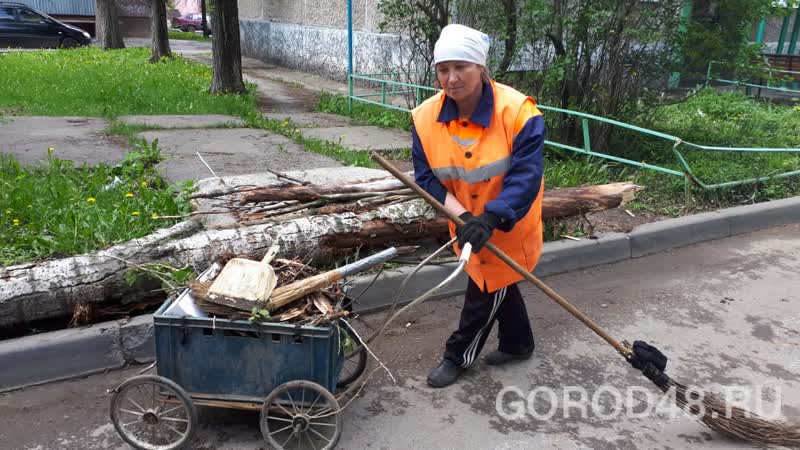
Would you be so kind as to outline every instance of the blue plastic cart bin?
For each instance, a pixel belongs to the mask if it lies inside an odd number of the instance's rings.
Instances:
[[[171,302],[165,302],[154,315],[154,328],[158,374],[175,382],[196,398],[209,398],[231,401],[263,401],[273,389],[286,382],[296,380],[314,381],[334,393],[342,363],[339,330],[337,326],[315,327],[275,323],[265,323],[205,318],[168,316],[163,314]]]

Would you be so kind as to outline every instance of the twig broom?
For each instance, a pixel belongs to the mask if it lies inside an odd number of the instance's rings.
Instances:
[[[675,381],[664,373],[667,358],[655,348],[640,341],[635,341],[633,347],[615,339],[596,323],[552,289],[493,245],[487,242],[486,247],[499,258],[602,338],[664,392],[673,394],[677,405],[697,420],[710,428],[733,437],[762,445],[800,446],[800,426],[788,424],[784,422],[768,420],[741,408],[728,405],[724,399],[715,393],[696,392]],[[458,226],[464,225],[463,221],[450,211],[407,176],[378,154],[373,152],[371,157],[394,176]]]

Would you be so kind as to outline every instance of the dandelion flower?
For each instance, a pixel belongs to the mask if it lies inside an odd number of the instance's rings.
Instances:
[[[96,201],[97,200],[93,197],[89,197],[88,199],[87,197],[87,202],[90,203],[95,203]]]
[[[12,210],[8,209],[6,211],[5,209],[5,214],[11,214],[12,212]]]
[[[155,213],[153,213],[151,217],[153,218],[151,219],[158,219],[159,217],[159,215]]]
[[[125,194],[125,196],[126,198],[130,198],[134,197],[134,194],[131,192],[129,192]]]
[[[52,154],[55,150],[55,148],[53,147],[49,147],[48,150],[48,154]]]
[[[19,219],[13,219],[13,225],[15,226],[19,226],[20,224]]]
[[[141,214],[137,211],[135,211],[130,214],[133,216],[138,216]]]
[[[147,186],[148,185],[146,181],[142,181],[140,184],[140,185],[142,188],[146,188]]]

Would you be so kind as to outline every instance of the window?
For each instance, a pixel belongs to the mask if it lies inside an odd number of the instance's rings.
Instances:
[[[11,22],[15,21],[14,11],[15,10],[9,7],[0,7],[0,22]]]
[[[18,10],[19,16],[19,21],[29,23],[40,23],[45,21],[44,17],[36,13],[29,10],[20,9]]]

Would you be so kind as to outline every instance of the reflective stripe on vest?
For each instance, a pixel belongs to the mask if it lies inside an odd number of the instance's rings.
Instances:
[[[433,172],[440,181],[454,179],[458,179],[470,184],[489,179],[499,175],[503,175],[509,169],[512,157],[508,156],[507,157],[469,171],[461,167],[444,167],[432,168]]]

